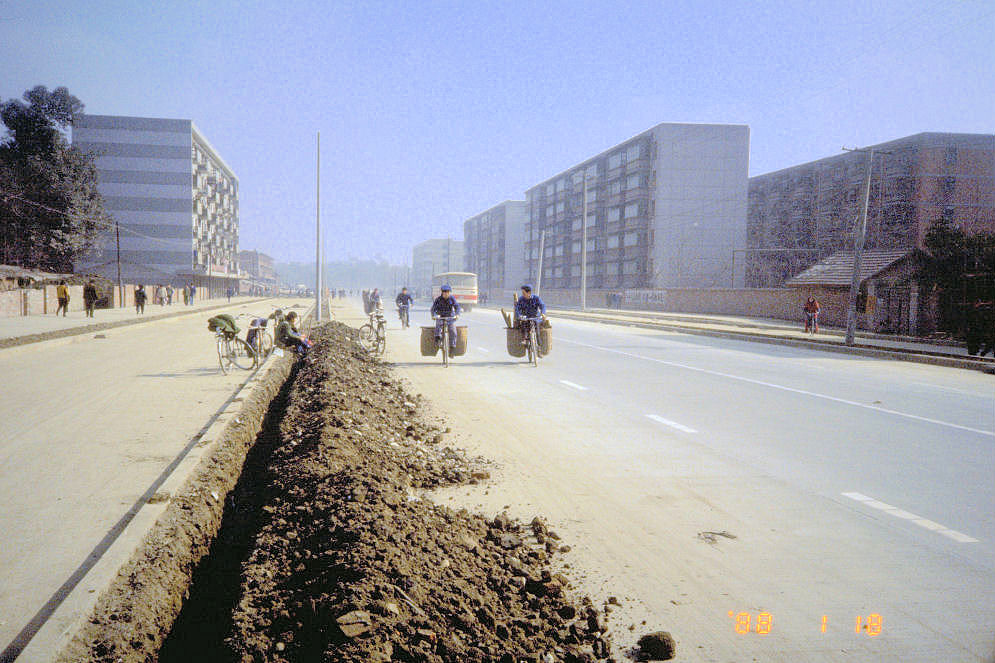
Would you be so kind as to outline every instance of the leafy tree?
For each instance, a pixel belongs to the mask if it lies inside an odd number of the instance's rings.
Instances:
[[[922,284],[937,298],[940,327],[948,331],[957,333],[963,329],[966,308],[976,300],[991,302],[995,296],[995,233],[980,233],[969,235],[947,219],[939,219],[932,224],[924,239],[924,250],[920,256],[920,276]]]
[[[50,91],[43,85],[24,92],[23,101],[14,99],[0,103],[0,119],[7,128],[7,134],[0,144],[0,242],[0,260],[5,263],[62,272],[72,271],[74,260],[91,245],[100,227],[110,223],[97,187],[98,178],[93,158],[67,143],[64,133],[82,112],[84,105],[63,86]]]

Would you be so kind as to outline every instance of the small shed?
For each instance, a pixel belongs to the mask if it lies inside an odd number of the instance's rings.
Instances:
[[[909,249],[895,250],[868,250],[863,252],[859,274],[860,287],[857,304],[858,327],[878,332],[915,335],[919,311],[918,290],[916,282],[917,266],[913,251]],[[807,296],[813,296],[818,300],[840,303],[828,310],[824,307],[823,321],[828,325],[843,326],[846,322],[846,310],[854,267],[854,252],[839,252],[829,256],[787,281],[786,287],[805,291]]]

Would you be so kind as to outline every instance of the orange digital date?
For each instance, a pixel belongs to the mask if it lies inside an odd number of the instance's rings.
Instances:
[[[755,633],[761,635],[770,634],[773,628],[774,620],[773,615],[768,612],[760,612],[754,617],[750,612],[737,612],[729,611],[728,615],[733,621],[734,633],[741,634]],[[866,616],[858,615],[855,619],[855,631],[858,635],[862,633],[870,637],[875,637],[881,634],[883,627],[883,619],[881,615],[876,613],[871,613]],[[820,633],[826,633],[828,625],[828,616],[823,614],[820,625]]]

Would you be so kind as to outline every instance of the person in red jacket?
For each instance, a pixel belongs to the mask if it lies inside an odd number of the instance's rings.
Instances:
[[[818,333],[818,319],[821,308],[817,300],[813,297],[809,297],[803,309],[805,314],[806,321],[805,328],[805,332]]]

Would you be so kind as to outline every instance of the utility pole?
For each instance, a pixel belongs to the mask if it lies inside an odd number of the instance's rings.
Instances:
[[[321,253],[320,205],[320,130],[317,134],[316,157],[316,267],[315,310],[315,319],[320,322],[322,318],[321,293],[322,276]]]
[[[122,309],[124,306],[124,296],[121,269],[120,246],[119,225],[119,221],[115,217],[115,229],[116,251],[117,274],[118,292],[118,300]]]
[[[582,227],[581,250],[580,296],[580,303],[581,311],[587,311],[586,301],[587,289],[587,229],[588,207],[588,199],[587,176],[585,171],[583,182],[583,212]]]
[[[867,215],[873,163],[875,149],[844,148],[845,151],[854,152],[866,152],[868,156],[865,182],[861,208],[854,232],[854,259],[848,303],[845,344],[851,347],[854,343],[857,320],[857,299],[860,288],[860,272],[862,257],[866,235]]]
[[[546,231],[542,229],[540,236],[538,266],[538,271],[536,279],[536,284],[535,289],[537,295],[542,287],[541,286],[544,250],[544,243]]]

